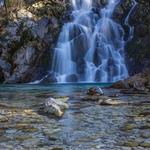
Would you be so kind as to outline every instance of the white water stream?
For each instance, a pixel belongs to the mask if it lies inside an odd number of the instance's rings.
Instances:
[[[72,22],[66,23],[63,27],[58,40],[57,45],[55,49],[53,62],[52,71],[57,79],[57,82],[61,83],[70,82],[114,82],[126,78],[128,75],[128,71],[125,63],[124,52],[125,43],[124,38],[124,30],[122,26],[113,20],[113,13],[116,7],[120,1],[118,0],[108,0],[108,4],[102,9],[99,9],[98,13],[94,12],[92,8],[93,4],[92,0],[71,0],[73,6],[73,10],[72,14],[73,18]],[[129,24],[129,18],[134,9],[137,1],[133,0],[133,5],[125,20],[125,25],[129,27],[129,36],[128,40],[132,39],[133,35],[133,28]]]

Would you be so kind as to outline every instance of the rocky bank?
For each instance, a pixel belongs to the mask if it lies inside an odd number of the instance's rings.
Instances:
[[[123,89],[123,91],[121,91],[125,93],[136,94],[149,94],[150,92],[150,70],[146,70],[141,73],[135,75],[124,80],[120,81],[119,81],[115,83],[110,87],[118,89]]]

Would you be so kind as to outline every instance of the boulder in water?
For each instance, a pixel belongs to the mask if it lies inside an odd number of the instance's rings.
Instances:
[[[104,94],[101,88],[99,87],[93,87],[89,89],[87,93],[87,95],[92,95],[90,96],[97,95],[104,95]]]
[[[45,114],[50,114],[54,115],[58,117],[61,117],[64,113],[65,109],[69,108],[68,107],[67,102],[66,104],[67,99],[62,99],[60,98],[56,99],[49,97],[51,98],[46,99],[46,100],[43,106],[42,107],[42,112],[47,113]]]

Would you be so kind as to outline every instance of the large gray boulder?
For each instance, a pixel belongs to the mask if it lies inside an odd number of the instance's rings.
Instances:
[[[41,109],[43,110],[40,110],[44,113],[53,115],[59,117],[63,116],[63,115],[65,111],[68,107],[68,104],[66,103],[68,99],[69,98],[60,98],[56,99],[49,97],[51,98],[46,99],[46,100]]]

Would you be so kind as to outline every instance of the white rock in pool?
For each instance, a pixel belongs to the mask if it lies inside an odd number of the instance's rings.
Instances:
[[[44,108],[44,112],[49,114],[53,114],[59,117],[60,117],[64,114],[64,110],[68,108],[68,105],[64,102],[63,101],[61,98],[57,99],[52,98],[48,98],[45,102]]]

